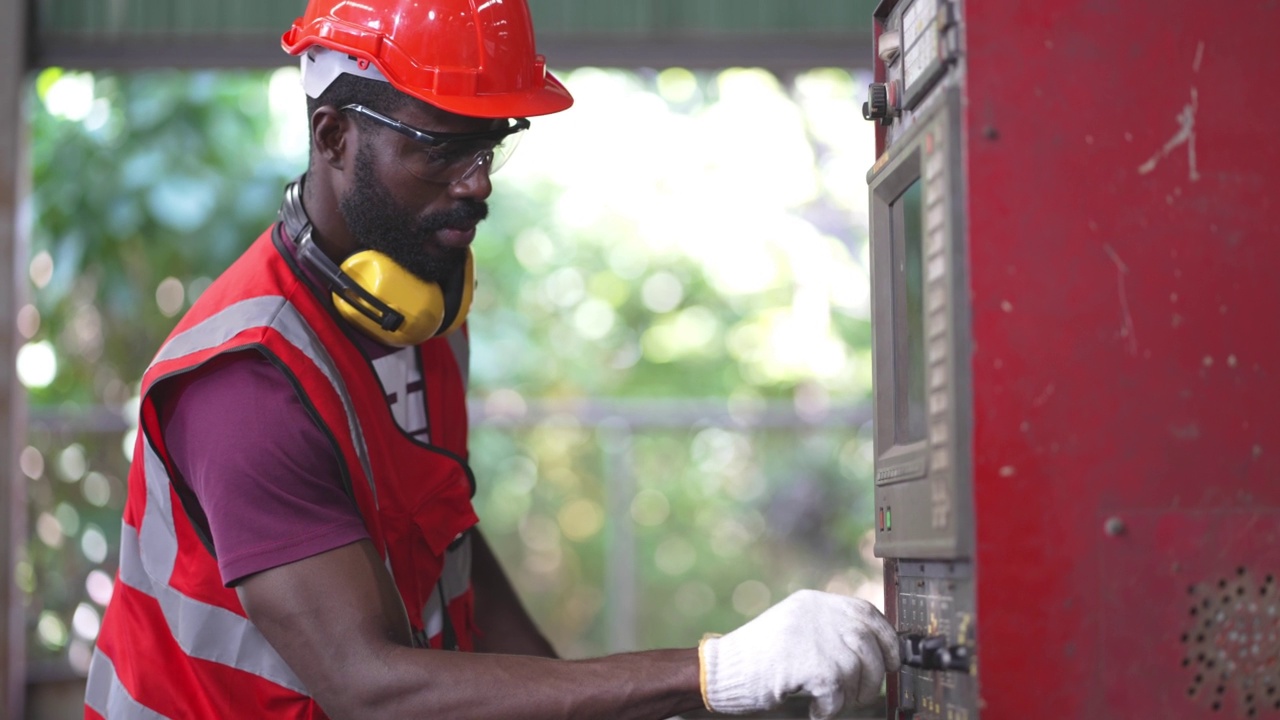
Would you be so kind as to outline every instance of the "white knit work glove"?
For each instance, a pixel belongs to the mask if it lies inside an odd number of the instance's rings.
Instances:
[[[713,712],[739,714],[775,708],[786,696],[803,691],[811,694],[810,720],[828,720],[847,704],[868,704],[877,700],[886,671],[896,671],[901,663],[896,631],[874,606],[863,600],[812,590],[802,590],[795,593],[728,635],[706,637],[699,646],[700,668],[704,705]]]

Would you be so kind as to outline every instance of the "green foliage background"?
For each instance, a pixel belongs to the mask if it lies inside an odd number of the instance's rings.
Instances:
[[[864,367],[827,390],[811,379],[761,374],[740,347],[763,317],[791,302],[787,285],[750,297],[724,295],[692,257],[646,253],[632,218],[610,217],[607,228],[568,228],[552,214],[563,181],[526,174],[496,184],[492,215],[476,244],[481,284],[473,314],[473,396],[497,421],[474,427],[472,461],[482,485],[476,501],[484,527],[539,622],[566,656],[582,656],[637,647],[691,645],[706,631],[727,631],[794,589],[817,586],[852,592],[879,578],[865,541],[872,519],[867,428],[801,420],[779,427],[753,427],[749,412],[728,423],[707,418],[672,428],[627,410],[625,401],[696,400],[704,407],[800,407],[816,390],[822,406],[856,407],[868,401],[869,325],[857,313],[833,313],[832,331]],[[27,595],[31,654],[37,673],[84,669],[103,605],[103,573],[113,577],[138,379],[182,309],[272,221],[283,185],[306,165],[301,155],[271,149],[279,124],[272,111],[269,72],[99,74],[91,78],[94,103],[85,118],[50,112],[52,88],[68,77],[58,69],[40,74],[29,101],[32,138],[32,310],[20,321],[32,344],[49,343],[59,363],[53,383],[30,388],[31,432],[21,463],[30,480],[32,536],[17,578]],[[567,409],[541,416],[518,409],[551,401],[568,409],[603,397],[623,404],[602,426]],[[681,301],[658,313],[644,301],[644,283],[658,272],[679,280]],[[671,112],[693,116],[717,102],[715,73],[693,76],[697,92],[671,105]],[[700,327],[674,357],[650,352],[651,329]],[[638,97],[662,98],[654,73],[614,73]],[[851,220],[832,252],[856,252],[866,239]],[[831,199],[819,192],[807,209],[832,213]]]

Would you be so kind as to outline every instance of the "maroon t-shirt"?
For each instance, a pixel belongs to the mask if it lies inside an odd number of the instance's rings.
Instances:
[[[169,382],[157,396],[161,428],[190,518],[213,545],[223,582],[230,587],[251,574],[307,558],[369,537],[357,506],[345,490],[337,451],[303,404],[285,373],[255,350],[226,355]],[[375,360],[396,350],[360,336],[357,341],[368,356]]]
[[[223,357],[173,382],[166,392],[159,395],[161,427],[173,464],[198,505],[189,514],[213,545],[223,582],[229,586],[254,573],[293,562],[369,537],[360,513],[344,489],[339,460],[332,444],[304,406],[285,374],[258,352],[246,351]]]

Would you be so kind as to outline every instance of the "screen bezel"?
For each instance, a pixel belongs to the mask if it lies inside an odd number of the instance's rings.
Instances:
[[[893,228],[902,226],[902,209],[894,204],[916,182],[923,182],[923,153],[918,143],[913,143],[911,149],[880,177],[871,189],[873,335],[874,339],[873,365],[875,416],[874,446],[876,457],[876,484],[894,483],[924,477],[928,471],[929,434],[919,441],[898,443],[898,427],[907,419],[899,416],[905,409],[899,398],[900,377],[896,358],[906,355],[908,339],[905,329],[905,313],[897,313],[897,308],[905,305],[906,291],[900,275],[894,271],[892,259],[905,251],[905,241],[894,237]],[[928,202],[928,187],[923,187],[922,209]],[[927,342],[922,350],[927,354]]]
[[[892,420],[892,406],[881,407],[892,394],[891,378],[882,378],[891,365],[892,328],[888,323],[888,249],[887,206],[920,174],[925,180],[926,346],[929,436],[927,444],[893,445],[891,437],[875,441],[875,505],[892,511],[893,525],[877,531],[874,552],[880,558],[966,558],[972,547],[972,411],[970,314],[966,280],[962,106],[959,86],[951,85],[926,102],[926,108],[892,141],[867,174],[871,217],[872,303],[875,345],[873,356],[877,412],[875,427]]]

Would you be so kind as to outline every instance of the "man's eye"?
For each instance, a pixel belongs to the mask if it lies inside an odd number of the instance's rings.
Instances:
[[[419,144],[414,147],[407,159],[412,158],[412,163],[425,168],[445,168],[458,161],[462,156],[462,148],[451,145],[427,145]]]
[[[425,148],[420,152],[421,160],[431,165],[443,167],[451,164],[459,158],[459,153],[455,150],[440,148]]]

